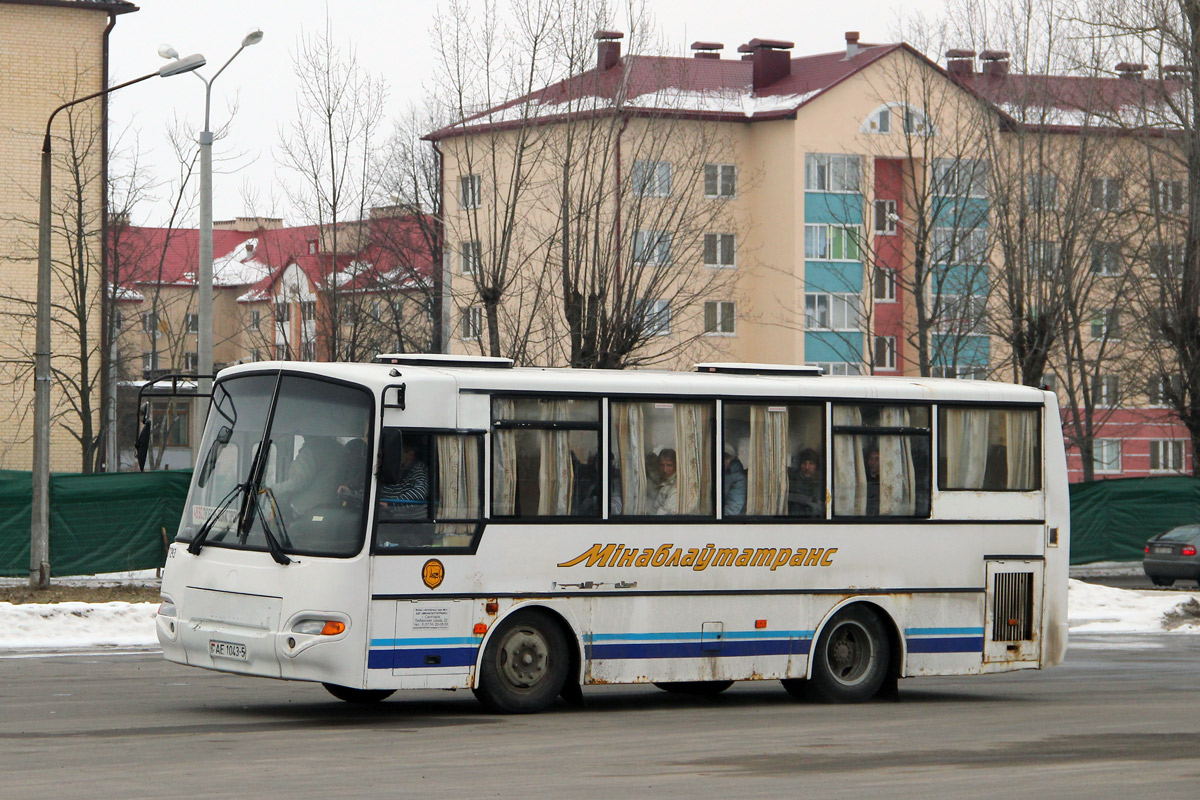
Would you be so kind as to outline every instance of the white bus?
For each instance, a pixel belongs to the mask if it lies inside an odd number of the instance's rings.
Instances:
[[[958,380],[817,376],[814,368],[709,364],[692,373],[514,368],[508,360],[383,355],[376,364],[254,362],[219,374],[182,525],[168,552],[156,629],[167,660],[227,672],[321,683],[343,701],[375,702],[400,689],[471,689],[488,708],[502,712],[537,712],[560,696],[577,701],[586,684],[653,683],[668,690],[715,694],[739,680],[780,680],[789,693],[829,701],[859,701],[894,690],[900,677],[992,673],[1060,664],[1067,645],[1068,489],[1058,409],[1054,395],[1023,386]]]

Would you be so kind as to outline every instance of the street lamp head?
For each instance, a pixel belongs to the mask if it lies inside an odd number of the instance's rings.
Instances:
[[[157,53],[161,57],[170,60],[178,59],[179,55],[175,48],[167,44],[163,44],[159,46]]]
[[[263,35],[263,31],[259,28],[254,28],[248,32],[241,42],[241,47],[247,47],[257,44],[262,41]]]
[[[205,57],[200,54],[194,54],[181,58],[179,58],[164,66],[158,70],[159,77],[167,77],[193,71],[205,65],[206,61]]]

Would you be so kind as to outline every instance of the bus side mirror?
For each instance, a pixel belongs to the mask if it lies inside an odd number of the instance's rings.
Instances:
[[[147,403],[142,406],[140,417],[141,416],[142,425],[139,431],[135,444],[135,450],[139,471],[143,471],[148,453],[149,447],[151,428],[151,419],[150,415],[149,404]]]

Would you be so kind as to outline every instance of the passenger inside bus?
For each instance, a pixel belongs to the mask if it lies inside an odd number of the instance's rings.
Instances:
[[[290,506],[297,516],[302,516],[321,506],[340,501],[336,488],[342,481],[342,448],[334,437],[308,435],[303,437],[303,443],[295,458],[288,467],[285,479],[271,487],[279,503]]]
[[[879,515],[880,511],[879,501],[880,497],[880,455],[878,449],[872,447],[865,452],[866,502],[866,515],[871,516]]]
[[[795,516],[824,516],[825,487],[823,474],[820,469],[820,457],[816,449],[810,447],[802,450],[797,454],[794,468],[789,471],[788,514]]]
[[[399,432],[388,429],[383,432],[378,498],[381,519],[424,519],[428,517],[429,483],[428,468],[418,455],[418,444],[415,437],[403,438]]]
[[[723,516],[739,516],[745,514],[746,504],[747,476],[744,466],[738,458],[735,449],[732,444],[727,443],[724,448],[723,463]]]
[[[657,457],[658,470],[660,477],[654,502],[654,513],[658,515],[672,515],[678,513],[678,499],[676,450],[670,448],[664,448],[659,453]]]

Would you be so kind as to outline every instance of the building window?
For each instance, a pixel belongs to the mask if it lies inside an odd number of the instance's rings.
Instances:
[[[1121,439],[1094,439],[1092,443],[1093,459],[1093,471],[1098,474],[1121,473]]]
[[[737,170],[736,165],[726,164],[705,164],[705,196],[709,198],[728,198],[736,196]]]
[[[146,312],[141,315],[142,324],[142,328],[145,333],[157,337],[159,330],[159,319],[157,313],[153,312]]]
[[[259,348],[250,348],[250,362],[257,362],[261,360],[261,353]]]
[[[149,377],[152,373],[158,369],[158,355],[157,351],[142,352],[142,371],[144,377]]]
[[[280,343],[275,345],[275,358],[278,360],[284,360],[288,359],[290,354],[288,345],[285,343]]]
[[[1170,277],[1178,275],[1183,261],[1184,248],[1181,243],[1162,245],[1151,245],[1150,250],[1150,260],[1151,277]]]
[[[1094,316],[1091,321],[1091,337],[1093,341],[1108,340],[1119,340],[1121,336],[1119,308],[1109,308]]]
[[[301,343],[301,360],[308,361],[316,361],[315,341],[307,341]]]
[[[157,401],[151,405],[151,424],[155,441],[169,447],[189,447],[189,402]]]
[[[187,333],[199,333],[199,315],[196,313],[187,313],[185,316],[185,322]]]
[[[461,271],[463,275],[472,275],[478,272],[481,262],[481,246],[479,241],[467,241],[462,243],[461,248],[461,257],[460,261]]]
[[[1169,214],[1183,212],[1184,202],[1183,184],[1179,181],[1156,181],[1152,186],[1151,200],[1154,211],[1158,213]]]
[[[735,303],[726,301],[705,301],[704,306],[704,325],[706,334],[716,334],[731,335],[735,333]]]
[[[1031,273],[1036,276],[1050,277],[1057,272],[1058,262],[1058,243],[1053,241],[1035,241],[1029,243],[1029,265]]]
[[[473,306],[463,310],[461,321],[461,338],[465,340],[479,340],[482,334],[483,318],[483,310],[481,306]]]
[[[636,264],[663,265],[670,263],[672,236],[670,232],[660,231],[646,231],[640,230],[635,232],[633,257]]]
[[[987,261],[989,245],[987,229],[979,227],[970,229],[939,226],[930,229],[929,247],[931,260],[935,263],[944,264],[982,264]]]
[[[859,245],[860,230],[859,226],[849,226],[818,224],[805,224],[805,255],[806,259],[857,261],[861,259]]]
[[[460,189],[459,199],[461,208],[466,209],[472,209],[479,208],[481,201],[481,176],[477,174],[463,175],[459,177]]]
[[[890,133],[891,127],[891,108],[883,108],[873,117],[869,126],[871,131],[882,134],[886,134]]]
[[[842,293],[831,294],[823,293],[807,293],[805,297],[805,314],[806,328],[812,330],[857,331],[861,329],[862,314],[860,297],[856,294]]]
[[[1178,375],[1167,376],[1163,375],[1150,377],[1147,383],[1148,404],[1157,407],[1166,407],[1172,405],[1172,399],[1182,399],[1182,378]]]
[[[1122,180],[1118,178],[1096,178],[1092,180],[1091,195],[1091,205],[1094,210],[1103,211],[1117,211],[1121,209]]]
[[[253,329],[259,329],[261,322],[261,312],[257,309],[252,309],[250,312],[250,324]]]
[[[896,336],[874,336],[874,365],[877,370],[886,370],[893,371],[897,369]]]
[[[282,324],[290,321],[290,304],[285,301],[276,301],[274,305],[274,314],[277,324]]]
[[[300,305],[302,322],[310,322],[315,320],[316,312],[316,302],[311,300],[307,301],[301,301]]]
[[[1057,208],[1057,176],[1050,174],[1043,174],[1039,175],[1028,175],[1026,181],[1026,203],[1029,208],[1036,210],[1052,210]]]
[[[666,161],[636,160],[633,166],[632,181],[634,193],[639,196],[662,197],[671,196],[671,163]]]
[[[873,296],[877,302],[894,302],[896,298],[896,271],[890,268],[875,265],[873,272]]]
[[[1094,405],[1098,407],[1111,407],[1116,406],[1119,398],[1119,375],[1093,375],[1092,384],[1092,397]]]
[[[941,313],[936,325],[938,332],[962,335],[983,333],[986,312],[986,296],[977,295],[943,294],[940,298]]]
[[[705,234],[704,241],[704,261],[706,266],[731,268],[736,266],[736,243],[734,234]]]
[[[185,352],[184,357],[184,372],[189,373],[196,373],[198,369],[198,354],[195,352]]]
[[[1091,271],[1095,274],[1105,276],[1119,275],[1122,268],[1121,247],[1119,242],[1093,242],[1091,249]]]
[[[656,300],[644,299],[640,302],[641,331],[644,336],[661,336],[670,334],[670,312],[669,301],[660,299]]]
[[[896,233],[898,223],[897,204],[895,200],[877,199],[874,203],[874,232],[878,235],[891,235]]]
[[[311,255],[316,254],[318,249],[318,245],[317,240],[308,240],[308,253]]]
[[[842,362],[806,362],[806,365],[819,367],[824,374],[841,376],[848,375],[857,375],[861,374],[861,370],[860,365],[854,363]]]
[[[860,172],[861,168],[861,158],[853,155],[821,154],[807,154],[806,159],[806,190],[839,193],[855,193],[861,190]]]
[[[981,159],[962,159],[940,158],[934,160],[932,191],[934,195],[953,197],[973,197],[984,198],[988,196],[989,162]]]
[[[1184,468],[1184,452],[1185,441],[1176,439],[1170,440],[1150,440],[1150,472],[1182,472]]]

